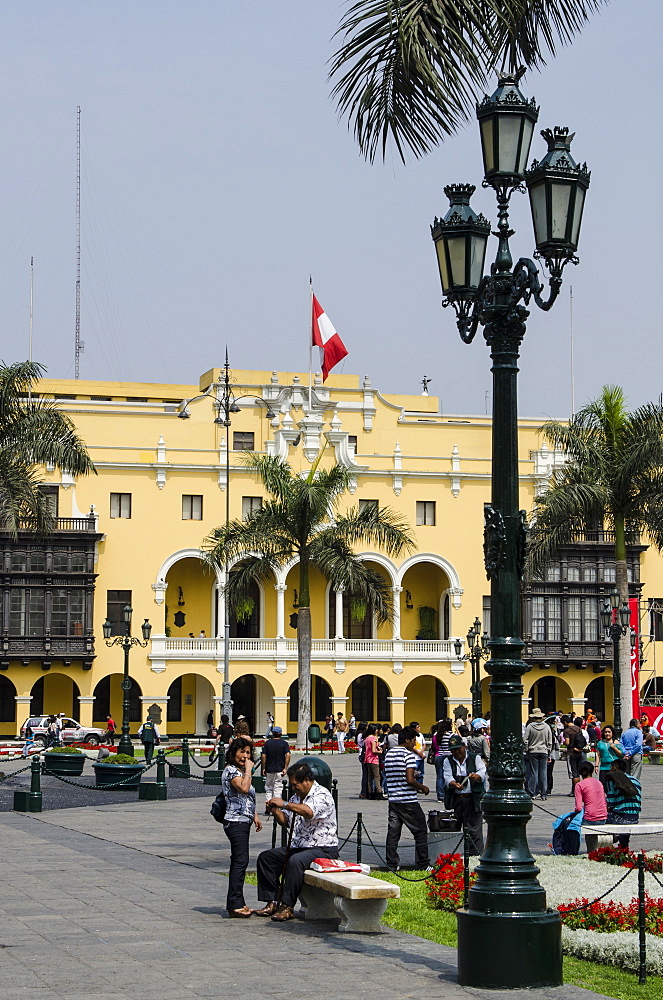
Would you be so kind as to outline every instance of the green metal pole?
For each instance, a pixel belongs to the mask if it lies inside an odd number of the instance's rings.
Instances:
[[[162,801],[167,800],[167,786],[165,774],[165,751],[160,747],[157,753],[156,780],[156,794],[157,800]]]
[[[638,984],[642,985],[646,983],[647,976],[646,967],[646,920],[645,897],[645,863],[644,852],[641,852],[637,859],[638,875],[638,920],[639,942],[639,973]]]
[[[337,779],[332,779],[332,788],[331,792],[334,803],[335,809],[337,827],[338,829],[338,815],[339,811],[338,798],[338,789],[337,787],[338,783]]]
[[[133,684],[129,676],[129,656],[131,645],[128,636],[122,643],[124,657],[123,668],[123,678],[122,683],[123,695],[121,737],[118,746],[118,753],[133,756],[134,752],[133,744],[130,737],[130,725],[129,718],[130,706],[129,693]]]
[[[189,745],[188,736],[184,736],[182,743],[182,757],[181,764],[177,766],[176,776],[182,778],[190,778],[190,768]]]
[[[509,249],[508,200],[498,198],[500,243],[493,274],[496,290],[492,303],[483,308],[481,320],[493,363],[492,489],[491,505],[486,505],[484,544],[486,571],[491,583],[491,657],[485,668],[491,676],[491,757],[489,767],[490,788],[481,802],[487,825],[487,843],[477,869],[477,879],[469,892],[468,907],[458,911],[458,964],[460,985],[487,988],[500,988],[557,986],[562,984],[561,923],[559,913],[547,909],[545,891],[536,878],[539,872],[527,844],[526,827],[532,812],[531,800],[525,791],[522,740],[522,675],[531,668],[520,658],[525,643],[521,637],[520,588],[524,568],[525,538],[524,515],[519,509],[517,398],[517,365],[528,309],[512,303],[511,255]]]
[[[362,860],[362,837],[363,815],[360,811],[357,814],[357,830],[356,853],[356,861],[358,865]]]

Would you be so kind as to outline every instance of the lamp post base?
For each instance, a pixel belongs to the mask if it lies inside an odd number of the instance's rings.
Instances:
[[[134,756],[134,747],[132,742],[130,738],[121,737],[116,752],[119,754],[125,754],[130,756]]]
[[[562,971],[561,920],[558,911],[514,913],[487,913],[462,909],[457,911],[458,931],[458,981],[461,986],[489,989],[506,989],[561,986],[563,982]]]

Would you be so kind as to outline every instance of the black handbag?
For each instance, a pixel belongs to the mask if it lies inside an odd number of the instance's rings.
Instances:
[[[216,797],[213,802],[210,811],[210,813],[218,823],[223,823],[226,815],[226,800],[222,790]]]

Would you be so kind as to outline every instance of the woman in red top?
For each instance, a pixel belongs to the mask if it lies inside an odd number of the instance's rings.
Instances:
[[[574,786],[575,804],[576,810],[584,809],[583,825],[604,824],[607,820],[607,803],[603,784],[597,779],[592,777],[594,770],[594,765],[587,761],[583,761],[579,767],[580,781]]]
[[[376,798],[384,798],[380,777],[379,756],[382,752],[376,735],[376,726],[371,724],[367,729],[363,744],[364,750],[364,761],[368,768],[369,772],[369,795],[370,793],[370,777],[372,777],[375,789]]]

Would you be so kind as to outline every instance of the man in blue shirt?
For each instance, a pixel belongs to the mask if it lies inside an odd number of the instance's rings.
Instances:
[[[643,736],[638,719],[630,719],[629,728],[622,733],[621,741],[624,751],[624,758],[629,768],[628,773],[639,780],[641,776],[643,753]]]

